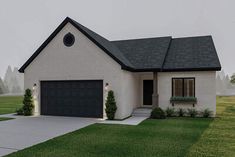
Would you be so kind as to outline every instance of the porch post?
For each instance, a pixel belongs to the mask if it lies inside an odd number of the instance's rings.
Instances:
[[[158,73],[157,72],[153,72],[153,88],[152,103],[152,107],[154,108],[159,107],[158,98]]]

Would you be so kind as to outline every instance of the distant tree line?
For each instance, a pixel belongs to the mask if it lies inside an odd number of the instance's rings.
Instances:
[[[232,83],[234,79],[233,79],[234,77],[235,76],[229,77],[227,74],[226,76],[223,70],[219,72],[217,72],[216,81],[216,94],[219,95],[235,95],[235,84],[233,83]]]
[[[233,84],[235,84],[235,72],[231,77],[230,82]]]
[[[23,74],[19,73],[17,68],[12,69],[9,65],[6,71],[5,75],[3,79],[0,76],[0,94],[5,94],[10,93],[14,94],[15,93],[23,93]]]

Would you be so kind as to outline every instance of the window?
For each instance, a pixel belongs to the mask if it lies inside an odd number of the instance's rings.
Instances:
[[[195,78],[172,78],[172,96],[175,97],[195,97]]]
[[[75,40],[75,38],[73,34],[69,33],[65,35],[63,41],[65,46],[70,47],[74,44]]]

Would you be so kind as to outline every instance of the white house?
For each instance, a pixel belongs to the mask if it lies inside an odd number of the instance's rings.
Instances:
[[[34,96],[36,104],[35,114],[47,115],[66,116],[95,117],[103,117],[105,100],[108,90],[113,90],[116,98],[117,106],[116,119],[122,119],[131,115],[134,109],[142,107],[147,107],[151,108],[159,105],[163,110],[168,107],[181,108],[193,108],[200,110],[208,108],[216,113],[216,71],[220,71],[221,67],[211,35],[207,36],[180,38],[165,37],[155,38],[136,39],[116,41],[110,41],[92,31],[73,20],[67,17],[49,37],[26,62],[19,71],[24,73],[24,80],[25,87],[34,90]]]

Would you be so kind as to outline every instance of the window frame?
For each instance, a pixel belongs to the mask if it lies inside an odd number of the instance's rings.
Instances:
[[[172,91],[172,97],[175,97],[173,95],[175,94],[173,93],[174,89],[173,90],[174,84],[173,86],[174,82],[173,84],[175,78],[176,79],[181,79],[182,81],[182,90],[183,96],[181,97],[188,97],[186,96],[185,95],[184,83],[186,79],[193,79],[194,81],[194,92],[192,93],[194,93],[193,97],[195,97],[195,87],[196,89],[195,84],[195,77],[173,77],[172,80],[172,87],[171,85]]]
[[[72,33],[68,32],[70,33],[65,34],[63,38],[63,42],[66,47],[70,47],[74,45],[75,41],[75,37]],[[71,39],[70,43],[68,43],[68,38],[72,38]]]

